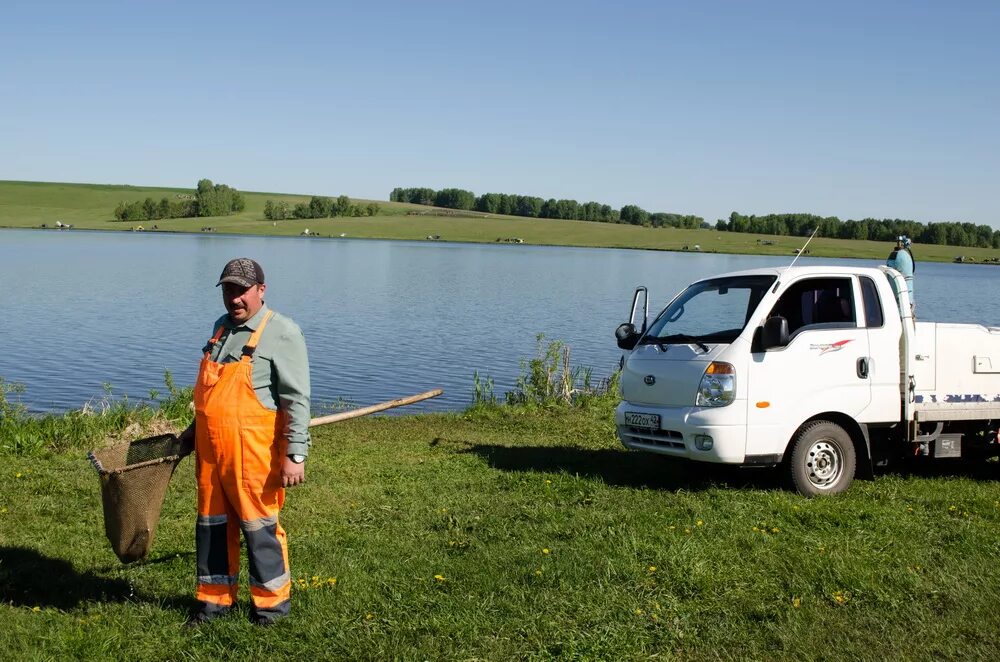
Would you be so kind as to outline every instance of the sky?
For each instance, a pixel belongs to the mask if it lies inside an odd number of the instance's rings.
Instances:
[[[244,190],[387,199],[393,187],[459,188],[642,207],[648,211],[696,214],[713,223],[735,211],[745,214],[800,212],[851,218],[905,218],[924,222],[959,221],[1000,226],[1000,2],[856,1],[823,2],[661,1],[349,2],[62,2],[6,0],[0,8],[0,179],[192,187],[203,177]]]

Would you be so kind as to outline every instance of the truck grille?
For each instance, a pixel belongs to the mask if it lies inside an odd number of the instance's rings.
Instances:
[[[651,430],[626,426],[622,426],[622,435],[634,443],[653,445],[667,448],[684,450],[686,445],[683,442],[683,435],[681,432],[672,430]]]

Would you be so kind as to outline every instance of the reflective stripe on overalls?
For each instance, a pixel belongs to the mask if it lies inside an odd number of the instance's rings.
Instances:
[[[251,360],[261,334],[274,312],[268,311],[258,328],[249,338],[239,362],[217,363],[210,359],[211,348],[221,337],[223,329],[219,328],[205,350],[194,391],[196,418],[196,471],[198,491],[198,517],[196,529],[197,575],[196,599],[204,603],[207,610],[224,610],[233,604],[237,596],[240,559],[239,535],[242,530],[247,546],[251,595],[255,612],[262,615],[283,615],[289,612],[290,581],[286,535],[277,518],[285,498],[281,483],[281,468],[287,445],[284,435],[284,414],[269,410],[260,403],[253,387]]]

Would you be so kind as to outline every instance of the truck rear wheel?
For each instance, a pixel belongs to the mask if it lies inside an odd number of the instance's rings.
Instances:
[[[820,420],[810,422],[799,429],[793,441],[792,452],[787,467],[788,477],[793,488],[800,494],[807,496],[841,493],[847,489],[853,481],[856,467],[856,454],[853,442],[849,434],[840,426],[829,421]]]

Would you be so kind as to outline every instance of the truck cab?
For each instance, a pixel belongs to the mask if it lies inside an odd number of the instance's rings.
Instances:
[[[939,449],[943,426],[919,423],[919,386],[938,387],[929,381],[943,358],[925,348],[940,325],[914,322],[906,287],[900,274],[886,267],[872,268],[811,266],[761,269],[724,274],[692,283],[649,322],[644,305],[640,320],[635,319],[640,291],[633,301],[633,320],[616,330],[619,347],[625,350],[621,380],[622,401],[615,413],[618,436],[627,448],[705,462],[760,466],[784,466],[794,488],[807,495],[836,493],[847,488],[857,473],[870,475],[874,444],[924,442],[927,449]],[[988,332],[999,356],[992,363],[1000,374],[1000,331],[975,325],[954,325],[975,333]],[[984,386],[1000,390],[1000,379]],[[982,410],[969,415],[981,419]]]

